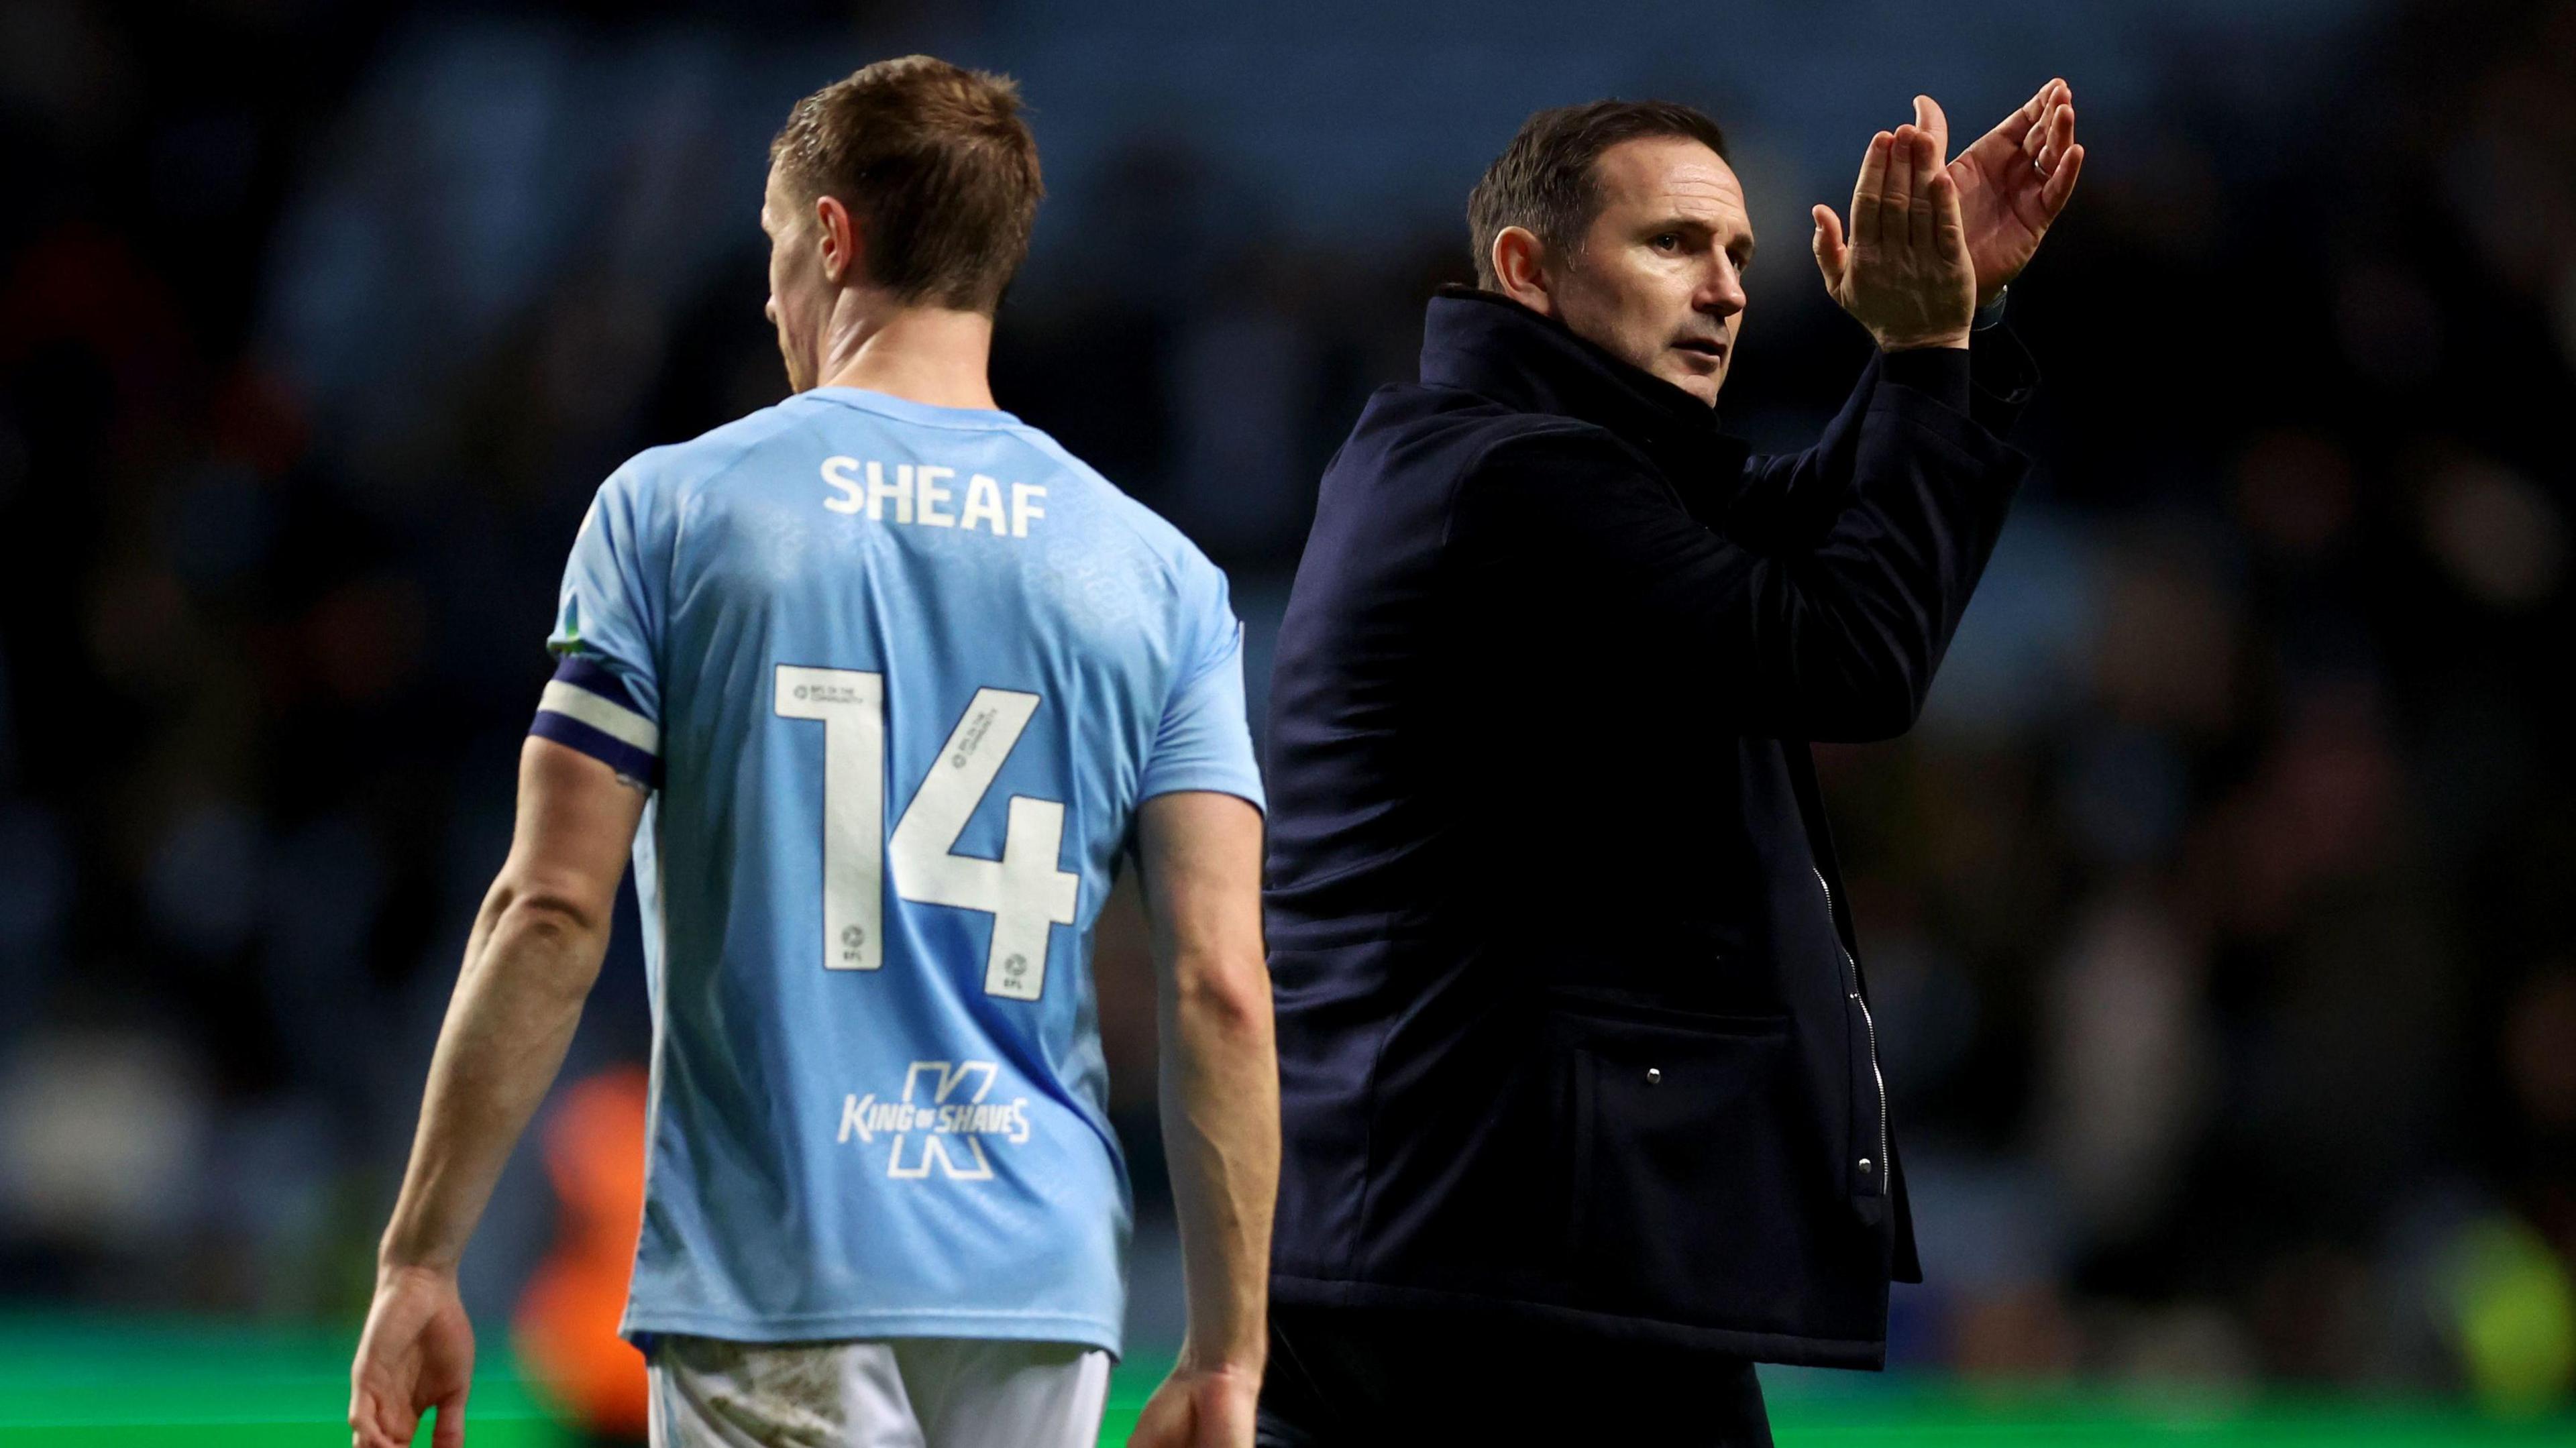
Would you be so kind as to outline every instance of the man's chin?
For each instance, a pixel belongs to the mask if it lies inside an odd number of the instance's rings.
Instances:
[[[1714,407],[1724,380],[1723,372],[1711,373],[1685,368],[1677,368],[1663,372],[1664,379],[1688,393],[1704,404]]]

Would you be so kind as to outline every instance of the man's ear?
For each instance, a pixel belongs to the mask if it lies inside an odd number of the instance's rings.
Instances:
[[[1544,244],[1529,229],[1518,226],[1506,226],[1495,237],[1489,259],[1500,290],[1508,296],[1542,315],[1553,315],[1553,303],[1548,280],[1543,270]]]
[[[854,217],[840,200],[829,195],[821,195],[814,201],[814,220],[818,231],[819,253],[825,279],[836,285],[845,284],[859,273],[861,240]]]

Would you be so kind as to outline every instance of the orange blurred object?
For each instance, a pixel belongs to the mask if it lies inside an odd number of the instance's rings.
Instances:
[[[647,1380],[643,1355],[617,1335],[639,1235],[644,1190],[647,1077],[640,1068],[621,1067],[595,1075],[569,1089],[548,1120],[544,1135],[545,1158],[563,1213],[562,1232],[523,1295],[513,1325],[517,1353],[539,1387],[583,1430],[606,1437],[643,1438],[647,1429]]]

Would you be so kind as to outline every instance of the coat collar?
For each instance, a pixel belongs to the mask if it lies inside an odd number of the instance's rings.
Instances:
[[[1429,304],[1421,362],[1422,383],[1472,392],[1515,410],[1554,414],[1601,426],[1648,453],[1671,481],[1685,487],[1718,485],[1729,493],[1751,451],[1748,443],[1719,431],[1713,409],[1679,388],[1622,361],[1562,325],[1494,292],[1445,285]]]

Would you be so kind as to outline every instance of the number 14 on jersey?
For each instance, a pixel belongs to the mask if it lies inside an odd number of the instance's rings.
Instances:
[[[1009,801],[1002,859],[954,854],[956,843],[1042,701],[1038,694],[980,688],[890,834],[885,833],[884,675],[875,672],[782,665],[776,669],[775,712],[782,717],[818,721],[824,726],[823,836],[823,963],[827,969],[875,970],[884,962],[883,900],[887,873],[902,900],[986,912],[994,917],[984,985],[987,994],[1034,1001],[1043,989],[1051,925],[1075,923],[1079,877],[1058,867],[1066,806],[1059,802],[1014,795]]]

